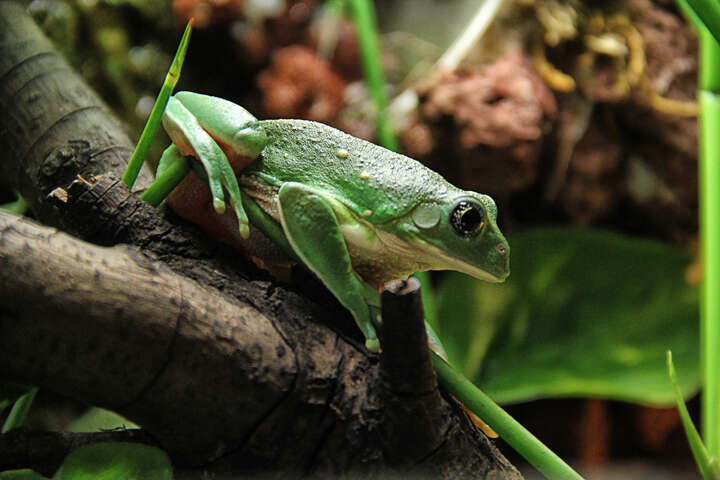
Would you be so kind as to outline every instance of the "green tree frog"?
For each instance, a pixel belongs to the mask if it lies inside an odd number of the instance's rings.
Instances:
[[[170,98],[163,117],[163,124],[173,142],[165,151],[158,167],[158,177],[183,156],[192,156],[200,161],[212,195],[212,205],[217,213],[224,213],[227,193],[237,220],[237,232],[244,240],[250,235],[248,213],[253,204],[261,216],[259,229],[273,238],[272,226],[284,236],[293,254],[313,272],[351,313],[364,336],[368,350],[379,351],[380,345],[375,328],[377,320],[368,301],[368,284],[376,290],[389,280],[406,277],[416,271],[455,270],[489,282],[501,282],[509,275],[509,246],[496,224],[497,209],[492,197],[457,188],[419,162],[319,123],[300,120],[258,120],[242,107],[223,99],[190,92],[180,92]]]

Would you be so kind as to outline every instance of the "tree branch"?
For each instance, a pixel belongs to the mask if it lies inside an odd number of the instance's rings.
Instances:
[[[386,409],[383,427],[385,450],[391,462],[405,468],[420,461],[438,448],[442,441],[442,434],[448,427],[430,358],[420,291],[420,282],[413,277],[405,281],[396,281],[388,284],[382,294],[382,337],[384,348],[380,368],[384,380]]]

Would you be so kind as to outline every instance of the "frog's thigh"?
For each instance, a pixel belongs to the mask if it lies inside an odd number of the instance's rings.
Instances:
[[[369,308],[362,295],[363,283],[353,271],[347,247],[335,215],[331,207],[318,192],[302,184],[290,182],[283,184],[279,191],[280,215],[282,227],[293,249],[304,263],[321,279],[326,286],[351,313],[366,339],[366,347],[373,351],[379,351],[379,342],[373,325]]]
[[[166,108],[163,118],[165,128],[175,144],[181,145],[179,151],[183,149],[182,145],[189,145],[195,155],[201,162],[207,173],[208,181],[213,197],[213,206],[218,213],[223,213],[225,209],[223,186],[228,190],[238,219],[241,235],[246,239],[248,234],[248,222],[246,214],[243,208],[237,180],[226,156],[214,140],[202,127],[193,115],[180,101],[171,97]]]
[[[155,174],[156,178],[161,176],[162,173],[174,163],[183,157],[179,150],[175,144],[170,144],[164,151],[159,161]]]

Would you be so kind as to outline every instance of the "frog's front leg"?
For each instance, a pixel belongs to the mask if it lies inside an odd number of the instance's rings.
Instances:
[[[278,194],[279,199],[281,224],[291,246],[306,266],[317,275],[338,300],[352,313],[356,323],[366,338],[366,349],[377,353],[381,348],[372,320],[370,309],[362,294],[364,283],[353,270],[349,253],[336,216],[331,206],[322,193],[300,183],[289,182],[282,185]]]
[[[228,101],[214,97],[187,92],[180,92],[169,99],[163,118],[163,125],[173,141],[174,147],[170,147],[164,154],[159,167],[161,171],[182,155],[190,155],[200,160],[205,170],[213,199],[213,206],[216,212],[223,213],[225,209],[224,187],[228,192],[238,220],[240,233],[244,239],[249,235],[248,219],[243,207],[236,177],[228,158],[243,157],[253,159],[257,157],[266,144],[266,136],[256,119],[243,108]]]

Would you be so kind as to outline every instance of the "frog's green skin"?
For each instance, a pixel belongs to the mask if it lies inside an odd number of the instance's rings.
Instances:
[[[239,189],[256,201],[263,211],[282,226],[282,231],[296,256],[313,271],[352,314],[365,336],[367,348],[377,351],[379,347],[371,311],[367,301],[367,284],[377,287],[390,280],[407,276],[415,271],[438,270],[456,270],[487,281],[501,282],[509,275],[509,246],[496,224],[496,206],[491,197],[454,187],[437,174],[416,161],[319,123],[299,120],[274,120],[258,121],[244,109],[228,101],[189,92],[179,92],[169,102],[163,122],[174,143],[165,153],[158,168],[158,175],[181,154],[198,156],[207,172],[216,211],[224,211],[223,187],[227,190],[239,220],[241,236],[248,237],[247,218]],[[224,152],[213,139],[224,145],[226,151],[258,158],[238,176],[239,190]]]

